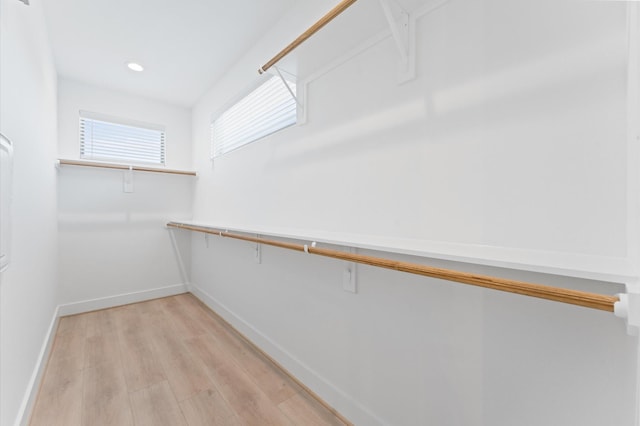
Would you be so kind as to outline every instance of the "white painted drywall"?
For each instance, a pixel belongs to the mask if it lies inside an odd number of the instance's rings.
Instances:
[[[175,257],[169,233],[162,225],[174,217],[191,218],[192,192],[195,177],[154,173],[134,172],[134,193],[123,193],[123,171],[78,167],[61,167],[58,173],[58,202],[60,270],[60,304],[67,305],[91,306],[82,302],[154,290],[186,283]],[[190,111],[187,109],[105,90],[77,82],[60,79],[58,95],[60,158],[79,158],[78,125],[78,111],[84,110],[166,126],[167,164],[169,168],[190,169]],[[188,266],[190,257],[187,243],[182,253]]]
[[[628,257],[627,187],[627,99],[626,4],[613,2],[458,0],[449,2],[417,22],[417,79],[402,85],[396,84],[398,53],[390,37],[309,81],[306,94],[307,124],[280,132],[209,163],[209,124],[213,115],[255,79],[255,67],[297,36],[322,8],[326,11],[336,3],[327,1],[299,4],[202,98],[193,111],[194,165],[201,174],[195,191],[194,220],[216,225],[312,235],[315,229],[365,239],[372,235],[433,247],[454,247],[460,257],[493,258],[514,264],[516,254],[526,261],[516,268],[543,266],[562,268],[566,258],[574,258],[576,270],[598,264],[604,274],[635,275],[634,259]],[[360,292],[355,296],[341,291],[342,266],[337,262],[264,248],[262,264],[252,263],[252,244],[214,239],[208,250],[201,235],[192,236],[192,281],[211,304],[356,424],[525,425],[571,424],[632,426],[634,420],[636,339],[626,336],[624,323],[609,314],[364,268],[358,272]],[[430,259],[431,264],[612,294],[624,290],[620,285]],[[312,76],[309,62],[332,62],[331,50],[343,47],[328,36],[289,59],[286,66]],[[354,11],[345,17],[353,34],[380,18]]]
[[[0,4],[0,130],[14,143],[11,265],[0,277],[0,425],[13,425],[21,418],[32,384],[32,375],[37,371],[40,352],[53,318],[57,300],[57,267],[56,172],[53,166],[57,152],[56,89],[56,74],[48,42],[41,2],[32,1],[30,6],[11,0],[2,0]]]

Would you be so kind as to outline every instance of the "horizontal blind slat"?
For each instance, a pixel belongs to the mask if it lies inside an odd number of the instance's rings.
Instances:
[[[81,158],[96,159],[110,159],[159,164],[165,164],[165,134],[163,130],[140,127],[80,116],[80,150]]]
[[[234,138],[240,141],[252,141],[271,133],[276,129],[281,128],[292,121],[295,122],[295,116],[292,117],[292,113],[295,113],[295,105],[294,108],[282,108],[280,109],[272,115],[263,117],[253,122],[251,127],[245,127],[234,133]]]
[[[218,156],[284,128],[296,123],[297,115],[297,104],[282,81],[274,76],[223,113],[211,125],[211,152],[214,157]],[[291,84],[291,89],[295,93],[295,84]]]

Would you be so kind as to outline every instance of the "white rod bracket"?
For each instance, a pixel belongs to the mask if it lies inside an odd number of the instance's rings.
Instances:
[[[350,293],[357,294],[357,264],[354,262],[345,262],[343,273],[343,290]],[[349,253],[356,253],[356,248],[352,247],[348,248]]]
[[[396,20],[392,12],[390,4],[390,0],[379,0],[388,23],[393,37],[403,62],[407,62],[409,53],[408,48],[408,31],[409,15],[405,10],[400,7],[401,11],[401,15],[399,20]],[[399,7],[395,1],[394,3]]]
[[[399,69],[399,83],[403,83],[411,80],[415,78],[415,31],[416,23],[412,16],[394,0],[393,1],[400,10],[400,18],[396,19],[391,9],[390,0],[379,0],[381,6],[386,18],[401,58]]]
[[[285,79],[280,70],[277,66],[274,65],[273,68],[275,69],[277,74],[283,83],[294,100],[298,106],[302,109],[303,107],[302,103],[299,100],[296,95],[291,88],[288,81]]]
[[[254,250],[254,259],[257,264],[261,264],[262,256],[262,244],[260,243],[256,243]],[[258,234],[256,234],[256,238],[259,239],[262,237]]]
[[[123,192],[126,193],[133,193],[134,191],[133,169],[133,167],[129,165],[129,169],[123,172]]]

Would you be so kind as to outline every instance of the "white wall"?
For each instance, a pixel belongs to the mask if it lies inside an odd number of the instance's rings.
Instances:
[[[637,271],[629,251],[628,191],[627,160],[627,71],[626,4],[613,2],[489,1],[454,0],[418,20],[417,32],[417,79],[397,85],[397,51],[390,37],[307,82],[306,125],[288,129],[208,163],[209,125],[212,115],[253,80],[256,66],[295,37],[322,9],[327,10],[336,3],[327,1],[299,4],[205,95],[193,110],[194,164],[201,174],[196,187],[193,219],[221,226],[308,235],[332,233],[354,242],[379,241],[479,263],[500,261],[521,271],[428,260],[430,264],[612,294],[624,290],[620,285],[531,273],[525,269],[555,271],[565,269],[574,276],[610,276],[618,280]],[[251,244],[223,240],[206,249],[201,236],[192,236],[192,281],[212,305],[357,424],[511,425],[522,424],[632,425],[634,417],[636,339],[626,336],[624,323],[608,314],[361,267],[357,296],[341,291],[342,264],[265,248],[262,265],[252,263]],[[307,77],[319,70],[309,69],[309,61],[332,60],[331,51],[342,46],[329,37],[305,48],[286,64]],[[354,33],[380,18],[356,9],[343,17]]]
[[[1,275],[0,294],[0,425],[11,425],[19,419],[24,408],[23,401],[29,391],[41,348],[53,319],[57,296],[57,243],[56,194],[57,182],[55,168],[57,130],[56,113],[56,75],[48,42],[41,1],[32,1],[29,7],[12,0],[2,0],[0,30],[0,130],[14,142],[14,159],[12,221],[12,261],[7,271]]]
[[[134,193],[123,193],[123,171],[63,166],[58,173],[58,211],[60,238],[60,304],[67,305],[62,312],[67,313],[122,303],[139,298],[158,296],[180,289],[189,280],[182,276],[174,254],[169,232],[162,227],[166,221],[177,218],[190,218],[194,177],[154,173],[134,172]],[[83,110],[140,121],[164,125],[166,130],[167,168],[190,169],[191,148],[190,113],[187,109],[102,89],[77,82],[60,79],[58,99],[59,127],[59,154],[61,158],[79,158],[78,113]],[[189,244],[181,241],[184,246],[182,253],[189,266]],[[97,299],[91,303],[82,303]]]

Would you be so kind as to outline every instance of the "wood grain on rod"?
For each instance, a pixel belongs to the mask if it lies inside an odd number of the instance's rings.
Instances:
[[[91,167],[124,170],[128,170],[150,172],[173,174],[183,175],[196,176],[196,172],[171,169],[166,169],[141,166],[130,166],[121,164],[109,163],[103,163],[87,161],[60,159],[59,161],[61,165],[67,165]]]
[[[302,34],[277,54],[257,71],[262,74],[274,65],[306,40],[335,18],[350,6],[358,0],[343,0],[335,7],[318,21],[309,28]]]
[[[312,254],[394,270],[424,276],[462,283],[475,286],[565,303],[604,311],[613,312],[615,303],[619,301],[618,297],[530,283],[507,279],[463,272],[427,266],[423,265],[328,249],[308,246],[307,251]],[[206,233],[298,251],[305,252],[304,245],[283,242],[241,235],[207,227],[170,222],[166,226]]]

